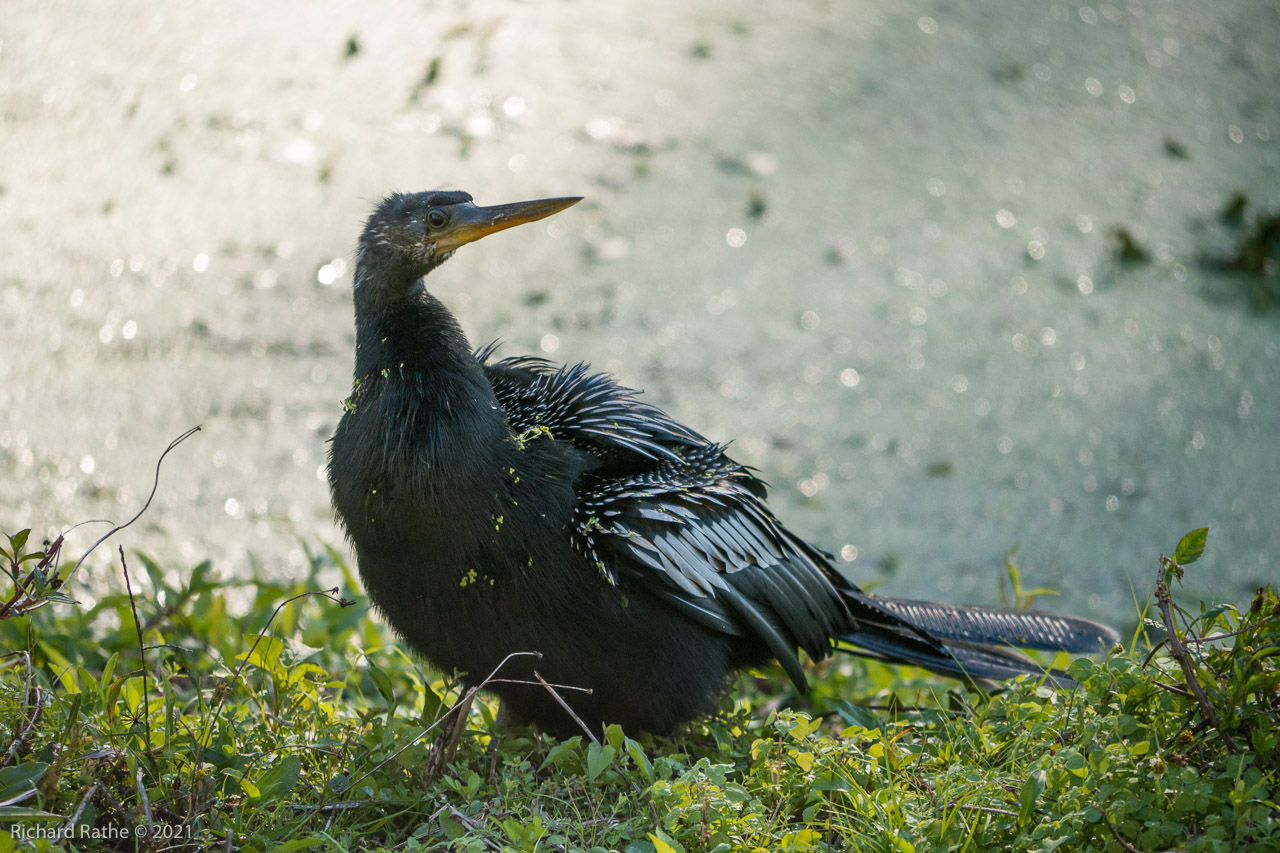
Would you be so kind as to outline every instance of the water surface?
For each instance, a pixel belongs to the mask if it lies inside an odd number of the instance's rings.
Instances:
[[[1004,556],[1014,545],[1029,582],[1060,587],[1064,608],[1124,621],[1151,587],[1156,557],[1194,525],[1213,531],[1192,591],[1234,601],[1275,576],[1280,370],[1276,314],[1251,311],[1237,278],[1204,261],[1232,253],[1249,224],[1279,203],[1280,12],[1272,2],[1135,2],[1122,5],[712,2],[385,4],[228,3],[163,8],[137,1],[70,7],[21,0],[11,4],[0,50],[0,237],[6,262],[0,275],[0,523],[47,532],[87,518],[127,518],[145,497],[158,451],[191,424],[204,429],[171,457],[152,511],[122,540],[180,571],[208,556],[229,576],[300,571],[304,543],[337,542],[321,466],[351,375],[351,247],[370,204],[392,189],[461,188],[485,204],[544,195],[585,194],[587,201],[552,220],[468,247],[430,280],[477,344],[503,337],[506,353],[535,352],[608,370],[763,472],[784,520],[844,559],[851,577],[901,595],[996,601]],[[1225,224],[1218,215],[1236,192],[1247,195],[1244,225]],[[1123,261],[1115,231],[1122,228],[1146,259]],[[116,585],[114,569],[98,565],[96,582]]]

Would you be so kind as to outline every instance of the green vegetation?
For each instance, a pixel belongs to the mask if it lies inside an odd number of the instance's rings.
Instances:
[[[718,715],[675,739],[650,739],[611,729],[599,744],[583,736],[559,742],[527,729],[497,729],[493,704],[482,695],[471,706],[468,732],[453,755],[432,753],[439,723],[461,697],[454,683],[425,672],[359,607],[347,606],[360,592],[350,569],[331,549],[312,556],[310,575],[296,582],[223,583],[203,564],[175,574],[140,555],[127,558],[128,587],[76,606],[57,542],[36,551],[21,533],[0,543],[10,588],[0,594],[0,640],[6,652],[0,672],[0,804],[0,850],[530,850],[721,851],[753,850],[988,851],[1280,850],[1280,694],[1280,603],[1272,589],[1260,590],[1245,614],[1223,605],[1186,613],[1171,603],[1167,587],[1204,548],[1203,531],[1196,531],[1160,567],[1155,602],[1131,649],[1068,664],[1080,687],[1058,693],[1026,679],[990,697],[912,671],[844,657],[816,667],[810,696],[796,696],[778,673],[743,677]],[[341,578],[340,589],[313,593],[328,576]]]

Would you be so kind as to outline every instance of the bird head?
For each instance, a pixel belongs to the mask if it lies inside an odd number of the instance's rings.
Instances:
[[[502,230],[545,218],[580,201],[580,197],[542,199],[491,206],[477,206],[469,193],[455,191],[431,191],[412,194],[392,194],[381,202],[370,217],[360,239],[356,288],[374,281],[406,287],[445,261],[461,246]]]

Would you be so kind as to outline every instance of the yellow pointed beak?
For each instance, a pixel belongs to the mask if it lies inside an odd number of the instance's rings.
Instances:
[[[582,197],[565,197],[518,202],[484,207],[468,203],[459,204],[452,208],[450,223],[441,231],[427,238],[434,239],[437,252],[446,252],[499,231],[546,218],[581,201]]]

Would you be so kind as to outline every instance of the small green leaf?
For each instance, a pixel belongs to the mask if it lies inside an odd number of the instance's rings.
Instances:
[[[265,772],[257,781],[258,798],[263,802],[268,802],[282,797],[288,794],[297,781],[301,770],[301,760],[297,754],[291,754],[286,756],[277,764]]]
[[[1022,787],[1020,799],[1020,810],[1018,822],[1020,826],[1026,825],[1031,819],[1038,799],[1046,787],[1047,781],[1047,775],[1045,770],[1039,769],[1031,773]]]
[[[626,751],[632,760],[645,776],[646,780],[652,781],[654,770],[653,765],[644,751],[643,747],[637,742],[630,738],[626,738],[625,743]]]
[[[269,673],[275,673],[279,666],[280,656],[284,646],[283,641],[276,637],[268,635],[246,634],[242,636],[250,651],[237,655],[237,659],[246,660],[248,664],[259,668]]]
[[[30,532],[30,528],[27,528],[10,537],[8,537],[13,550],[12,553],[16,556],[19,551],[21,551],[28,539]]]
[[[602,745],[593,741],[588,747],[587,762],[587,773],[589,781],[593,781],[603,772],[611,766],[617,753],[617,749],[609,744]]]
[[[206,559],[193,568],[187,582],[187,589],[189,593],[196,593],[208,590],[216,589],[222,586],[222,582],[209,577],[212,569],[212,562]]]
[[[659,829],[655,828],[655,832],[648,834],[649,839],[654,846],[656,853],[684,853],[683,848],[676,842],[669,838]]]
[[[384,671],[375,665],[369,664],[367,671],[376,688],[388,705],[394,708],[397,704],[395,699],[393,687],[389,678]]]
[[[1196,562],[1203,554],[1207,538],[1208,528],[1198,528],[1183,536],[1176,549],[1172,558],[1174,562],[1184,566]]]
[[[549,766],[553,765],[563,770],[568,770],[575,761],[577,752],[582,740],[582,736],[575,736],[558,743],[549,750],[547,756],[539,767],[539,772]]]
[[[1226,602],[1207,607],[1203,602],[1201,604],[1203,611],[1199,617],[1200,622],[1207,627],[1216,619],[1224,613],[1238,614],[1238,612],[1233,604]]]
[[[465,836],[467,832],[466,828],[459,822],[448,815],[444,815],[439,818],[439,825],[446,835],[451,840],[456,840]]]

